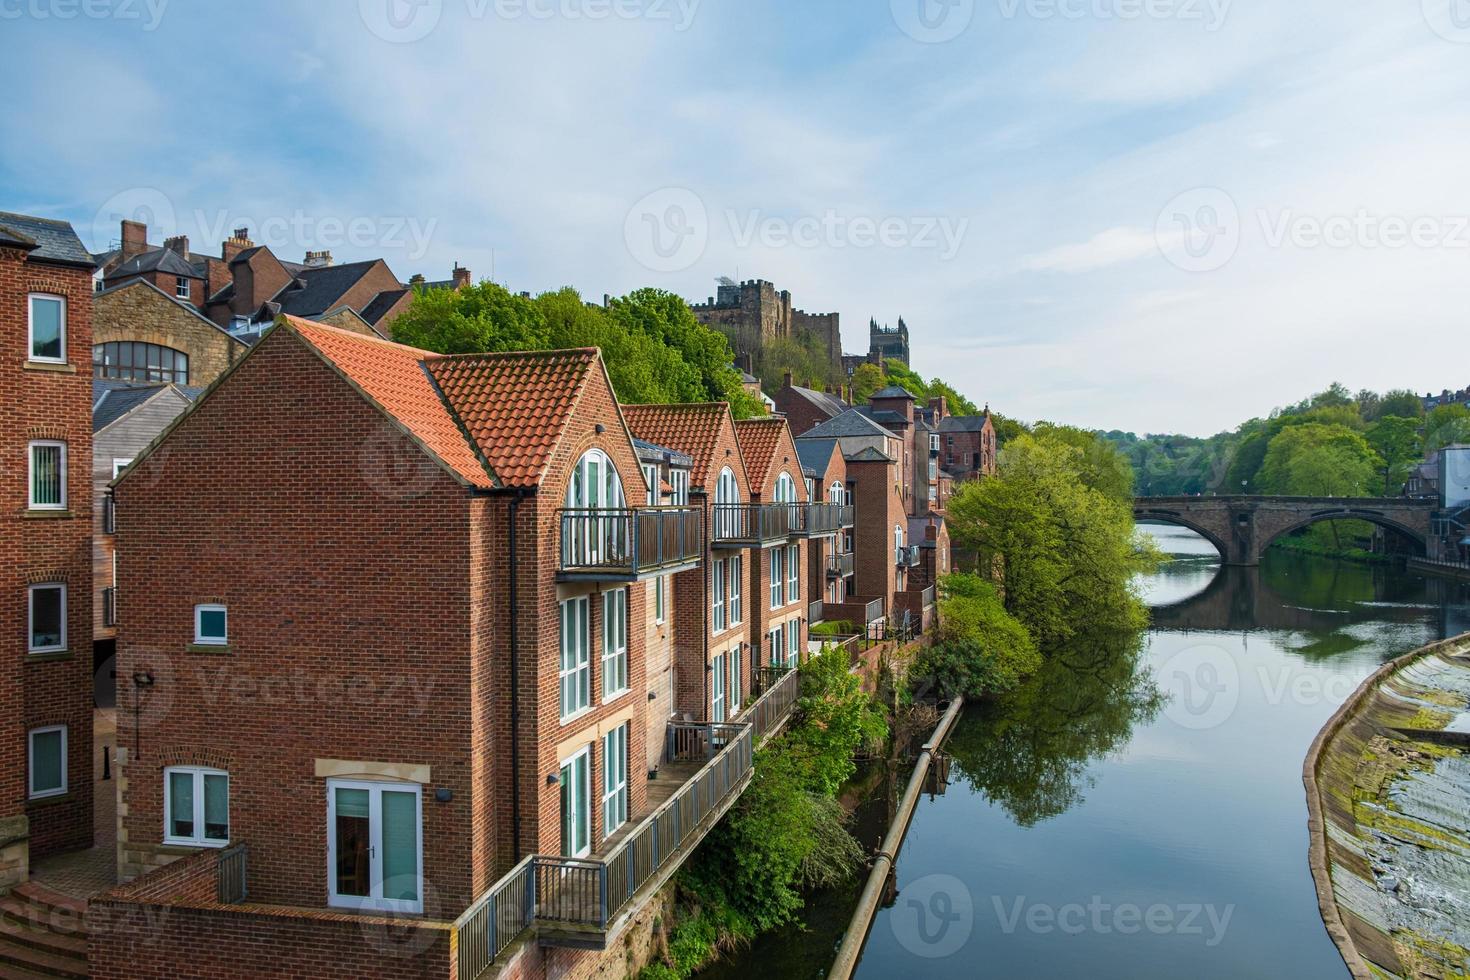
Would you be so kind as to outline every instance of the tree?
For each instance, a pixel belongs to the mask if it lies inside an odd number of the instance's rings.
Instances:
[[[1371,421],[1390,416],[1407,418],[1422,419],[1425,414],[1422,398],[1414,392],[1402,389],[1398,389],[1387,392],[1374,408],[1373,414],[1364,416]]]
[[[486,281],[456,291],[444,289],[420,290],[409,308],[393,321],[393,338],[400,343],[444,354],[537,350],[550,348],[550,340],[544,316],[532,300],[510,292],[497,284]]]
[[[1073,427],[1040,422],[1033,431],[1037,436],[1048,437],[1078,449],[1081,454],[1081,477],[1085,484],[1113,499],[1131,502],[1134,494],[1133,472],[1127,460],[1114,445],[1095,433]]]
[[[1271,440],[1261,472],[1261,487],[1267,493],[1303,496],[1363,496],[1377,486],[1377,477],[1383,462],[1363,436],[1343,426],[1306,423],[1286,427]],[[1341,539],[1337,521],[1329,521],[1335,551],[1341,551]]]
[[[886,386],[887,380],[881,368],[877,365],[868,362],[864,362],[856,367],[852,376],[852,396],[854,404],[864,404],[870,399],[872,395]]]
[[[954,573],[939,579],[939,634],[936,643],[921,652],[910,669],[910,679],[921,688],[926,687],[938,698],[949,699],[960,695],[974,699],[1009,691],[1041,667],[1042,657],[1024,626],[1006,611],[995,586],[975,574]]]
[[[1366,435],[1367,442],[1384,462],[1383,494],[1390,496],[1403,488],[1412,470],[1422,458],[1423,442],[1418,419],[1393,416],[1384,416],[1371,425]]]
[[[1459,404],[1441,405],[1429,413],[1425,423],[1424,448],[1426,452],[1433,452],[1457,443],[1470,442],[1470,410]]]

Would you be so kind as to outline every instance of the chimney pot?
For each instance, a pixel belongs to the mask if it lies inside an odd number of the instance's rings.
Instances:
[[[167,238],[164,243],[164,248],[174,252],[182,257],[188,258],[189,250],[189,237],[180,235]]]
[[[321,250],[317,251],[306,251],[304,263],[308,268],[319,268],[328,267],[333,264],[333,258],[330,250]]]

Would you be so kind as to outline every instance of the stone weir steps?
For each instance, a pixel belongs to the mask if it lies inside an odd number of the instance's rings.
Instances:
[[[87,903],[53,891],[33,882],[25,882],[0,899],[0,980],[84,980],[89,976],[87,956],[87,939],[83,918]]]

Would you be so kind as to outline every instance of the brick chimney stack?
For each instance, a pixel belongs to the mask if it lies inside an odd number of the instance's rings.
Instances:
[[[456,262],[453,267],[452,274],[453,288],[458,291],[471,285],[471,271],[467,268],[463,268]]]
[[[929,406],[935,415],[935,423],[941,421],[949,416],[946,396],[937,396],[929,400]]]
[[[121,261],[126,261],[148,250],[147,239],[147,227],[144,223],[126,219],[121,222]]]
[[[187,259],[189,255],[189,237],[180,235],[167,238],[164,243],[164,248],[177,254],[182,257]]]
[[[305,256],[304,265],[310,268],[321,268],[330,267],[333,263],[333,258],[330,250],[322,250],[318,251],[306,251]]]
[[[223,242],[221,253],[223,261],[227,264],[241,252],[254,246],[248,235],[248,228],[241,227],[234,230],[232,237]]]
[[[785,387],[790,388],[794,386],[794,377],[792,371],[785,371],[783,378]]]
[[[414,273],[409,280],[409,286],[414,288],[423,287],[426,283],[426,277],[421,273]]]

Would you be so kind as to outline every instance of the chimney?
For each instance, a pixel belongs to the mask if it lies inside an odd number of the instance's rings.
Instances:
[[[453,268],[452,273],[453,288],[457,291],[462,289],[471,285],[471,273],[469,269],[461,267],[456,261]]]
[[[126,219],[121,222],[121,259],[126,261],[148,250],[147,239],[147,227],[144,223]]]
[[[793,387],[794,376],[792,372],[788,370],[784,374],[784,386],[788,388]]]
[[[937,541],[938,534],[937,523],[931,515],[925,530],[925,537],[926,541]]]
[[[332,253],[328,250],[323,250],[319,251],[306,251],[305,256],[304,265],[310,268],[321,268],[330,267],[333,263]]]
[[[415,288],[420,288],[426,285],[426,277],[421,273],[415,273],[410,279],[409,286]]]
[[[947,402],[947,396],[938,396],[930,399],[929,404],[930,409],[934,412],[936,422],[940,421],[948,417]]]
[[[232,237],[222,243],[221,254],[223,262],[227,264],[237,256],[240,252],[253,247],[254,243],[248,238],[248,228],[235,228]]]

